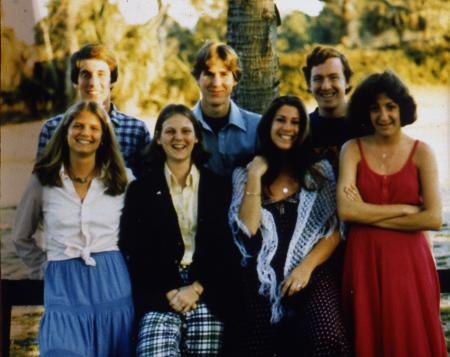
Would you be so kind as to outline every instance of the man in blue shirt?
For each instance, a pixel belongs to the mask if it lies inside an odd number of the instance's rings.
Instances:
[[[127,167],[131,169],[136,177],[138,174],[137,170],[140,164],[142,150],[146,145],[150,143],[150,134],[144,122],[138,119],[119,112],[111,101],[111,90],[118,77],[118,67],[116,59],[110,51],[104,46],[100,44],[88,44],[76,52],[71,57],[71,78],[72,82],[77,89],[81,100],[91,100],[102,104],[105,110],[108,112]],[[62,113],[45,122],[40,132],[38,146],[38,156],[42,152],[63,117]]]
[[[220,175],[230,175],[235,167],[245,165],[254,157],[256,149],[256,131],[261,115],[242,109],[231,100],[231,95],[241,76],[238,56],[231,47],[223,43],[209,42],[199,50],[192,73],[196,80],[201,93],[201,98],[193,110],[203,129],[204,145],[211,155],[207,165],[211,170]]]

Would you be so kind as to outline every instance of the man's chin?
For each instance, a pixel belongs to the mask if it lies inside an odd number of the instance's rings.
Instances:
[[[222,106],[227,103],[227,101],[222,99],[212,98],[211,99],[207,101],[208,105],[212,107],[218,107]]]

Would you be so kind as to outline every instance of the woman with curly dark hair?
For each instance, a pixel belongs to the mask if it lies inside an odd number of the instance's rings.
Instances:
[[[258,139],[260,143],[260,153],[245,167],[237,168],[233,174],[233,194],[229,217],[235,241],[241,252],[247,267],[243,272],[245,296],[243,316],[247,324],[242,329],[244,334],[240,354],[247,356],[271,356],[275,353],[290,356],[349,356],[349,346],[340,312],[338,279],[330,262],[330,258],[340,242],[339,225],[336,214],[335,189],[335,180],[332,168],[328,160],[318,161],[313,155],[309,130],[309,119],[301,99],[293,96],[282,96],[274,100],[263,115],[258,128]]]
[[[402,127],[416,121],[416,105],[407,88],[393,72],[386,71],[371,75],[360,84],[351,98],[349,109],[349,118],[354,125],[361,126],[369,135],[349,141],[345,144],[341,155],[337,196],[339,217],[350,224],[344,264],[343,291],[344,311],[354,335],[356,356],[366,357],[385,356],[405,357],[410,356],[428,356],[443,357],[447,355],[439,314],[439,284],[433,257],[424,230],[439,230],[442,222],[437,166],[433,152],[428,145],[403,134]]]

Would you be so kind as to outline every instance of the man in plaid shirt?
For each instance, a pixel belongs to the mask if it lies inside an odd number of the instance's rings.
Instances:
[[[100,44],[88,44],[76,52],[71,57],[71,80],[77,89],[82,100],[91,100],[103,104],[104,108],[108,112],[127,167],[131,169],[136,177],[138,176],[142,149],[150,142],[150,133],[143,121],[119,112],[111,101],[111,90],[118,77],[118,67],[116,59],[106,47]],[[63,114],[59,114],[45,122],[41,130],[39,138],[37,156],[39,156],[59,124],[63,118]]]

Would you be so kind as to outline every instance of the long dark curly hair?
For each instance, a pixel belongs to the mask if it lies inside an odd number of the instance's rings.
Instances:
[[[312,146],[310,131],[309,117],[304,104],[301,99],[295,96],[287,95],[274,99],[263,115],[259,124],[257,133],[260,146],[258,153],[268,161],[268,169],[262,178],[263,184],[267,187],[274,181],[280,172],[282,163],[286,162],[291,166],[291,170],[296,177],[301,186],[309,190],[315,190],[322,187],[324,177],[318,170],[314,168],[314,163],[318,162],[318,157],[314,154]],[[279,149],[273,142],[271,136],[271,130],[274,118],[278,110],[285,105],[294,107],[298,110],[300,122],[299,125],[299,134],[292,146],[287,152]],[[314,185],[310,180],[306,180],[307,174],[310,174],[314,180]]]

